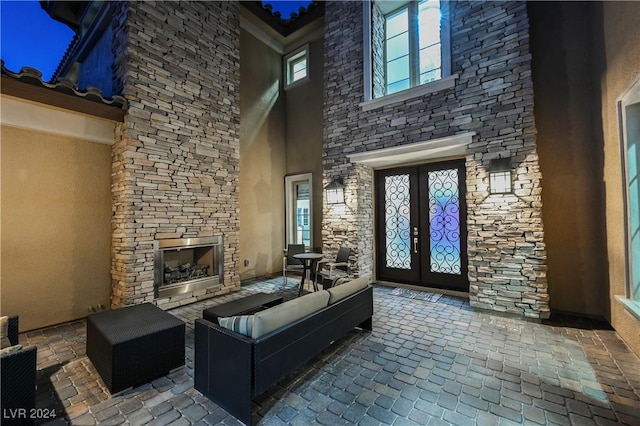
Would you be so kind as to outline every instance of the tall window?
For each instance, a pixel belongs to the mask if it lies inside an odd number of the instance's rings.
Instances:
[[[421,0],[419,1],[372,1],[365,10],[365,47],[371,50],[371,56],[365,58],[365,81],[371,88],[371,93],[365,93],[365,100],[379,98],[417,87],[449,77],[451,73],[448,0]],[[425,86],[421,91],[428,90]]]
[[[390,94],[442,78],[442,54],[441,27],[442,15],[439,0],[423,0],[418,2],[411,1],[396,11],[385,15],[385,57],[386,94]]]
[[[285,177],[286,215],[285,219],[286,227],[286,244],[303,244],[310,250],[313,246],[313,204],[312,175],[310,173]]]
[[[640,80],[638,80],[622,98],[619,104],[619,109],[621,129],[622,153],[624,164],[626,216],[625,221],[626,245],[627,293],[623,301],[640,320]]]

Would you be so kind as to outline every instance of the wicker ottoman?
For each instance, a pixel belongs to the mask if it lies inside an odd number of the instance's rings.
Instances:
[[[113,394],[163,375],[176,368],[185,364],[185,323],[152,304],[147,303],[133,306],[87,315],[87,355],[99,373],[109,391]]]

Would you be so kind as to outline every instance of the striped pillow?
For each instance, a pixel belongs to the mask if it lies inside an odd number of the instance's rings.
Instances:
[[[219,325],[222,327],[241,334],[251,337],[253,328],[253,315],[246,315],[242,316],[238,316],[226,317],[218,318]]]

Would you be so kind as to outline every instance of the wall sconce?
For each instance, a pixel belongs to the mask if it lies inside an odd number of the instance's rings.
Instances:
[[[489,170],[490,188],[490,194],[503,194],[512,192],[511,170],[510,157],[491,159]]]
[[[328,204],[344,204],[344,184],[342,178],[336,178],[329,183],[324,189],[326,193],[327,201]]]

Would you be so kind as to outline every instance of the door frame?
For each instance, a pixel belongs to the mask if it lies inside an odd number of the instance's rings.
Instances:
[[[384,263],[383,254],[378,248],[384,233],[381,229],[384,225],[380,216],[384,210],[379,208],[382,201],[381,191],[385,191],[380,187],[378,177],[381,172],[390,171],[401,173],[408,170],[416,170],[419,178],[421,168],[439,168],[439,166],[459,165],[459,180],[458,185],[464,195],[460,200],[460,220],[465,232],[465,238],[460,239],[460,250],[466,261],[461,266],[461,276],[465,279],[466,288],[461,290],[459,284],[451,284],[451,278],[440,280],[436,283],[421,281],[422,270],[418,271],[417,280],[412,278],[395,280],[381,279],[383,282],[404,285],[434,288],[445,290],[452,290],[456,292],[469,293],[469,284],[468,269],[469,265],[468,250],[468,231],[467,227],[468,207],[466,201],[466,157],[450,157],[436,159],[429,161],[414,162],[406,164],[391,164],[385,167],[372,168],[373,194],[373,223],[374,227],[373,262],[373,275],[376,280],[380,279],[379,275],[380,265]],[[428,247],[429,232],[421,232],[420,239],[420,247]],[[427,250],[421,250],[421,256],[429,255]],[[421,258],[419,262],[425,262]],[[414,192],[418,193],[417,187]],[[413,234],[410,239],[413,240]]]
[[[313,200],[313,173],[303,173],[305,174],[285,175],[285,245],[295,243],[295,237],[297,230],[297,222],[294,218],[296,217],[295,194],[295,186],[299,183],[308,182],[309,188],[309,215],[310,237],[310,241],[307,249],[311,250],[314,246],[314,238],[313,213],[314,209]]]
[[[421,247],[427,247],[429,248],[421,251],[421,264],[422,270],[420,276],[421,280],[425,280],[424,284],[419,284],[434,287],[466,292],[469,292],[469,286],[468,267],[469,263],[467,246],[468,240],[467,217],[468,213],[466,199],[466,161],[463,159],[429,163],[419,166],[419,179],[421,180],[431,171],[449,168],[457,168],[458,172],[459,214],[459,227],[461,231],[460,242],[460,254],[462,258],[461,265],[460,275],[431,272],[429,267],[431,254],[430,245],[430,232],[421,232]],[[429,222],[425,213],[429,208],[429,199],[419,199],[421,205],[420,210],[422,214],[420,218],[420,227],[422,230],[429,228]],[[437,284],[431,284],[432,280],[437,282]],[[463,285],[464,289],[460,288]],[[425,278],[429,276],[428,280]]]

